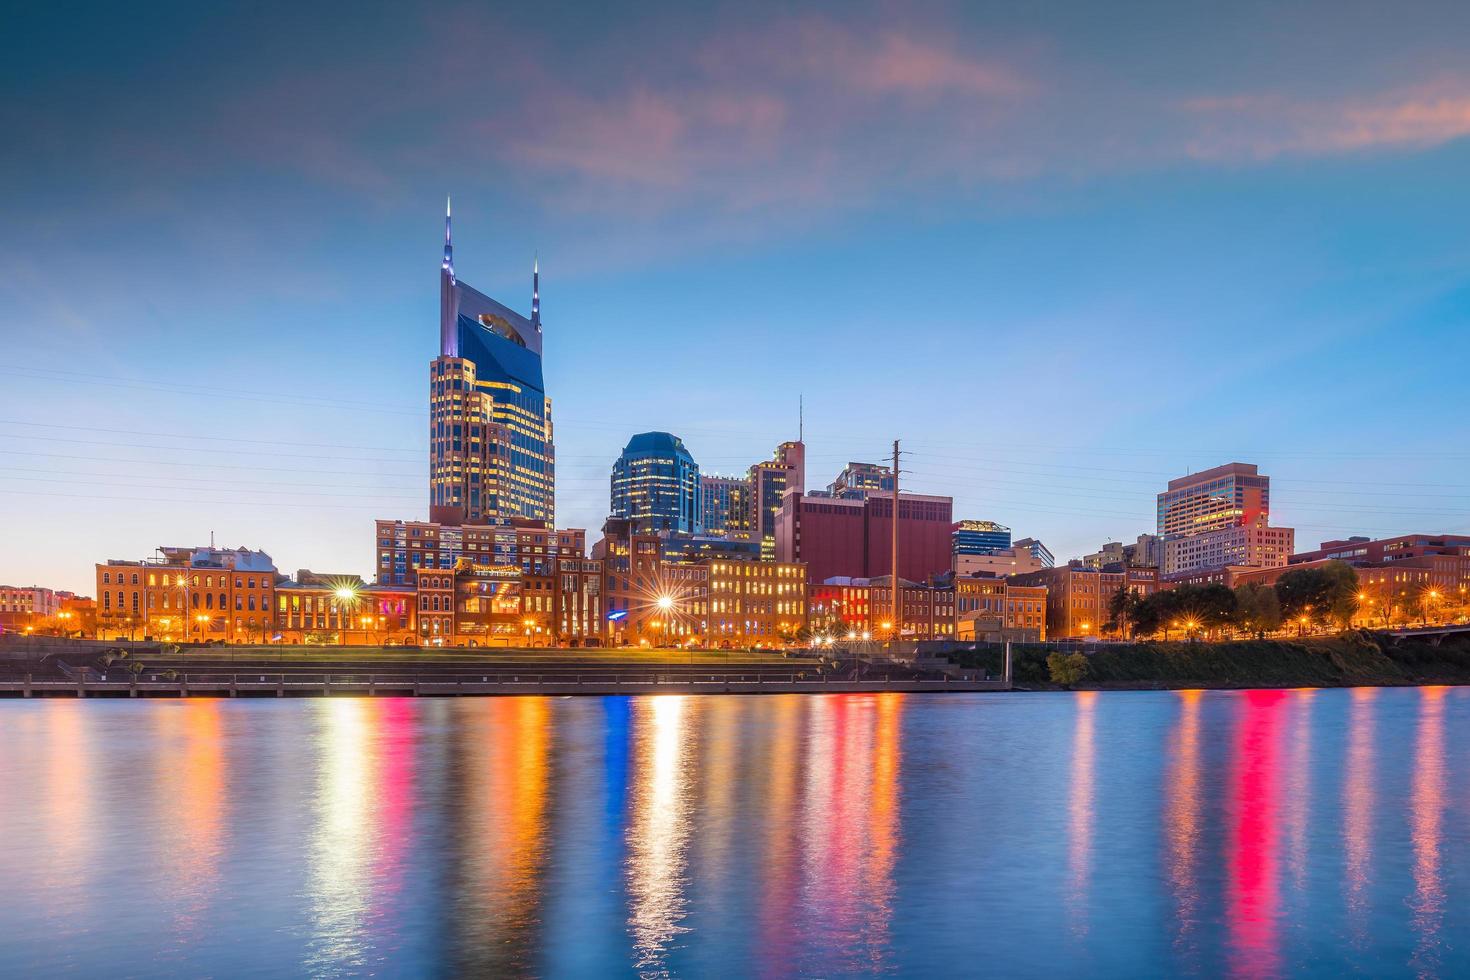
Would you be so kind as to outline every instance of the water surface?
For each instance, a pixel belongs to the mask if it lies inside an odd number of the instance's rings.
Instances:
[[[0,973],[7,975],[430,975],[506,973],[560,976],[1110,975],[1465,975],[1470,969],[1467,813],[1470,689],[1340,691],[722,697],[105,701],[0,702]]]

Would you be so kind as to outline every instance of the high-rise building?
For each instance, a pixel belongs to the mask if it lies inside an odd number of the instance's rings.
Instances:
[[[1269,477],[1261,475],[1254,464],[1230,463],[1169,481],[1166,491],[1157,495],[1157,533],[1166,540],[1186,535],[1232,527],[1247,526],[1269,517]]]
[[[505,524],[515,519],[534,520],[554,528],[554,450],[550,400],[545,394],[542,370],[542,329],[539,306],[539,267],[534,265],[531,316],[526,318],[456,278],[453,261],[450,219],[447,211],[441,276],[440,354],[430,367],[430,521],[453,525]]]
[[[680,438],[666,432],[644,432],[632,437],[613,466],[611,477],[611,516],[630,519],[639,532],[673,531],[694,534],[701,532],[701,481],[698,466]]]
[[[1201,569],[1229,566],[1272,567],[1285,564],[1293,548],[1294,530],[1269,526],[1270,508],[1269,477],[1259,474],[1257,465],[1234,462],[1169,481],[1166,491],[1157,495],[1157,532],[1163,540],[1163,573],[1171,576]]]
[[[777,515],[781,508],[783,498],[788,491],[793,490],[799,495],[805,493],[804,442],[791,440],[778,446],[772,459],[751,465],[748,476],[751,487],[751,539],[760,541],[760,560],[774,560],[776,549],[775,539]]]
[[[964,520],[955,523],[951,529],[952,551],[954,555],[986,555],[1011,548],[1011,528],[987,520]]]
[[[751,535],[752,506],[751,501],[751,482],[745,478],[714,475],[701,475],[701,521],[705,535],[736,540],[749,540]]]

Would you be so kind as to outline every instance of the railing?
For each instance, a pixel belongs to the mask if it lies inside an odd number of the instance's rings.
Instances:
[[[37,679],[28,673],[22,680],[0,679],[0,694],[24,696],[66,694],[82,697],[105,695],[117,696],[274,695],[377,693],[411,693],[416,695],[493,694],[506,692],[561,694],[643,693],[656,690],[717,691],[740,693],[761,691],[958,690],[978,691],[1003,689],[1001,682],[962,679],[947,676],[924,678],[873,677],[851,680],[822,675],[760,673],[751,675],[661,673],[592,675],[489,674],[436,677],[396,674],[359,674],[231,673],[215,672],[181,673],[172,678],[151,670],[124,678],[82,667],[61,677]]]

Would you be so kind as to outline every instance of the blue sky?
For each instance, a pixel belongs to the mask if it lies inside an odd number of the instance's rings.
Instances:
[[[597,529],[606,511],[609,466],[631,433],[663,428],[681,435],[706,471],[737,472],[794,434],[804,395],[811,485],[903,438],[912,489],[953,494],[957,516],[996,519],[1068,556],[1153,529],[1153,496],[1170,476],[1239,458],[1273,476],[1275,522],[1297,527],[1299,549],[1340,534],[1470,530],[1464,370],[1470,344],[1470,72],[1463,64],[1470,9],[1456,4],[1074,5],[675,5],[599,10],[567,5],[150,6],[147,16],[102,5],[22,11],[0,41],[0,351],[0,581],[90,590],[92,561],[209,540],[268,549],[283,570],[370,573],[374,517],[424,517],[426,365],[435,352],[442,197],[455,194],[456,268],[468,283],[527,311],[532,253],[541,256],[547,380],[557,422],[559,524]]]

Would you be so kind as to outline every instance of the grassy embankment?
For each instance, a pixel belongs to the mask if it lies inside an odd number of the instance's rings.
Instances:
[[[1088,670],[1077,688],[1116,689],[1237,688],[1379,686],[1430,684],[1470,684],[1470,637],[1450,637],[1437,647],[1422,639],[1397,642],[1368,633],[1351,633],[1332,637],[1297,640],[1256,640],[1212,643],[1152,642],[1100,645],[1088,655]],[[1054,650],[1038,646],[1019,646],[1013,649],[1013,678],[1018,687],[1053,688],[1045,657]],[[952,657],[963,665],[983,667],[998,675],[1001,669],[1001,651],[994,649]]]

